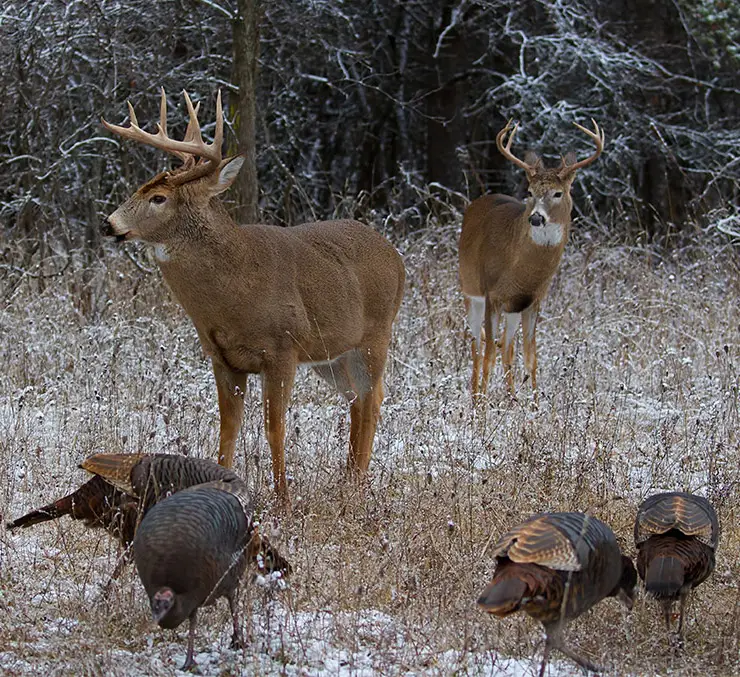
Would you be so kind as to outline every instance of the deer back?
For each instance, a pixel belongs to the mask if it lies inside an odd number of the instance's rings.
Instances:
[[[205,351],[233,370],[257,373],[268,362],[286,351],[294,351],[299,362],[321,362],[330,360],[361,343],[369,332],[384,330],[390,333],[393,316],[389,311],[388,299],[394,299],[395,309],[400,305],[405,276],[402,261],[393,246],[374,230],[356,221],[343,220],[304,224],[287,228],[262,224],[235,226],[231,237],[201,243],[159,261],[164,278],[196,326]]]

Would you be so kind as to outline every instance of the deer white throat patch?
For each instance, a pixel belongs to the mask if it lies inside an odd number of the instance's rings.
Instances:
[[[541,246],[556,246],[561,244],[563,240],[565,229],[561,223],[549,222],[542,226],[530,226],[530,236],[534,243]]]

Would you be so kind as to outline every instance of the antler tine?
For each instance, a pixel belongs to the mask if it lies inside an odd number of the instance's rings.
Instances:
[[[103,125],[110,131],[123,137],[147,144],[176,156],[184,162],[189,172],[180,172],[173,176],[173,181],[176,177],[178,183],[183,183],[215,171],[222,159],[221,150],[223,139],[223,114],[220,96],[220,91],[217,101],[217,111],[216,130],[213,143],[207,145],[203,140],[200,126],[197,118],[200,104],[194,107],[188,93],[183,91],[189,116],[189,120],[184,139],[180,141],[169,138],[167,131],[166,110],[166,95],[162,87],[160,102],[160,119],[157,125],[157,134],[151,134],[140,129],[132,104],[128,103],[130,126],[126,127],[111,124],[101,118]],[[197,156],[207,161],[191,168]],[[191,170],[198,170],[194,175]]]
[[[219,88],[217,95],[216,108],[216,124],[213,145],[219,152],[219,162],[220,160],[221,151],[223,140],[223,113],[221,96],[221,92]]]
[[[162,139],[169,139],[167,124],[167,106],[166,93],[164,87],[161,87],[160,108],[160,120],[158,124],[158,137],[161,133]],[[186,153],[175,150],[171,150],[170,153],[180,159],[184,163],[188,163],[192,158],[192,156]]]
[[[138,128],[139,126],[137,118],[133,107],[130,101],[127,100],[127,104],[131,125],[133,127]]]
[[[189,117],[188,124],[184,138],[188,140],[203,143],[202,139],[202,135],[198,119],[199,104],[195,109],[187,92],[184,89],[183,92]]]
[[[195,138],[195,132],[189,120],[183,140],[184,141],[193,141]],[[198,102],[195,107],[194,110],[196,118],[197,118],[200,108],[200,102]]]
[[[160,110],[160,116],[159,129],[163,132],[164,136],[168,137],[167,124],[167,109],[166,94],[164,88],[165,87],[161,87]]]
[[[603,130],[601,130],[595,120],[591,118],[594,130],[592,131],[576,122],[573,123],[575,127],[576,127],[581,131],[597,142],[603,142],[604,138]]]
[[[532,176],[536,171],[535,167],[516,157],[511,151],[511,146],[515,135],[519,126],[518,122],[512,125],[513,118],[508,121],[506,125],[497,135],[496,139],[497,147],[504,157],[513,163],[526,171],[528,175]],[[509,136],[504,146],[504,139],[509,132]]]
[[[593,140],[596,146],[596,151],[590,156],[573,164],[566,166],[569,173],[591,164],[599,157],[603,150],[605,139],[604,132],[599,127],[595,120],[591,118],[594,129],[593,131],[575,122],[572,124],[577,128]]]

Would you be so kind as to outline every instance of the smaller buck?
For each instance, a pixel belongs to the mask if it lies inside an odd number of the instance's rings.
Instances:
[[[570,191],[577,170],[593,163],[603,151],[604,135],[594,120],[594,131],[575,125],[597,145],[593,155],[578,162],[572,152],[563,157],[559,168],[545,168],[541,159],[533,154],[526,162],[511,154],[511,144],[518,127],[510,120],[496,137],[497,147],[503,156],[526,171],[528,190],[525,202],[506,195],[496,194],[483,196],[473,201],[465,211],[459,247],[459,273],[472,340],[473,371],[472,376],[472,392],[485,394],[490,370],[494,364],[500,317],[504,317],[503,340],[501,344],[502,360],[510,394],[514,395],[513,356],[515,333],[521,321],[523,332],[523,348],[525,368],[531,380],[535,401],[537,401],[536,370],[537,364],[535,330],[539,309],[560,262],[570,229],[572,203]],[[482,331],[485,336],[482,379],[479,383]]]
[[[348,470],[358,476],[367,472],[383,393],[382,380],[393,323],[403,296],[405,273],[402,259],[393,246],[375,230],[354,220],[323,221],[286,228],[262,224],[236,225],[217,197],[233,184],[243,162],[243,157],[222,158],[223,116],[219,92],[213,143],[203,142],[196,109],[185,92],[189,122],[182,142],[167,135],[166,97],[162,90],[159,127],[154,135],[142,130],[129,103],[130,126],[124,127],[102,122],[107,129],[121,137],[152,146],[180,158],[183,164],[177,169],[161,173],[143,185],[108,217],[107,232],[121,241],[136,239],[152,244],[165,281],[192,320],[206,354],[210,356],[216,381],[220,416],[219,463],[231,468],[242,417],[247,374],[261,374],[265,429],[272,456],[272,469],[277,495],[288,503],[284,450],[286,412],[299,363],[308,364],[351,403]]]

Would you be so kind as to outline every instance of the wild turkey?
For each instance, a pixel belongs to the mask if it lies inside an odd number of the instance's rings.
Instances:
[[[187,670],[195,666],[193,648],[197,611],[201,606],[214,603],[220,597],[227,596],[233,620],[232,646],[239,647],[243,645],[236,602],[239,584],[248,559],[254,559],[263,546],[252,519],[252,506],[242,484],[212,482],[181,491],[158,503],[146,514],[137,530],[133,546],[136,568],[150,600],[153,618],[163,628],[174,629],[188,618],[190,622],[186,660],[181,669]],[[286,574],[290,570],[286,561],[282,560],[275,566]]]
[[[169,454],[96,454],[83,461],[80,467],[95,475],[74,492],[52,503],[31,512],[7,524],[9,530],[24,528],[68,515],[77,520],[82,520],[89,527],[103,527],[127,549],[133,541],[137,525],[149,509],[160,500],[176,492],[195,485],[217,480],[242,486],[244,482],[232,471],[210,460]],[[258,567],[270,569],[280,560],[280,556],[263,536],[261,554],[258,560]],[[112,580],[118,577],[126,561],[123,557],[113,571]]]
[[[146,511],[160,499],[172,493],[197,484],[217,480],[242,482],[234,472],[207,460],[167,454],[96,454],[83,461],[79,466],[95,476],[74,492],[52,503],[30,512],[7,525],[10,530],[27,527],[67,515],[84,522],[88,527],[102,527],[127,546],[132,542],[137,523]]]
[[[497,564],[492,580],[478,599],[479,607],[501,618],[521,610],[542,623],[546,633],[546,643],[539,677],[544,673],[551,649],[556,648],[586,669],[596,671],[600,669],[567,647],[562,637],[562,631],[567,622],[587,610],[606,597],[615,596],[631,609],[637,575],[632,561],[621,553],[613,532],[600,520],[582,513],[566,512],[562,513],[543,513],[532,517],[508,532],[496,544],[493,551]]]
[[[702,497],[683,492],[669,492],[652,495],[644,501],[638,510],[634,531],[635,543],[637,547],[637,569],[648,593],[661,601],[667,629],[671,630],[671,611],[675,601],[680,601],[678,637],[682,637],[685,604],[690,591],[709,577],[715,566],[715,554],[719,537],[719,525],[716,513],[709,501]]]

